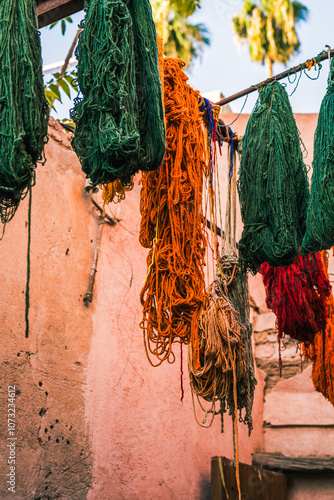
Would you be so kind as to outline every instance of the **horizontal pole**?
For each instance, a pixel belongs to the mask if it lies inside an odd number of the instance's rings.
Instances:
[[[73,0],[45,0],[43,1],[37,5],[36,9],[37,13],[38,16],[45,13],[60,7],[67,3],[69,3]]]
[[[36,10],[38,17],[38,27],[42,28],[62,19],[68,16],[70,16],[84,9],[84,0],[45,0],[36,4]]]
[[[214,104],[217,105],[222,106],[247,95],[258,90],[259,88],[272,82],[280,80],[299,72],[306,68],[305,63],[302,63],[273,77],[267,79],[256,85],[252,85],[252,86],[229,97],[222,99]],[[334,56],[334,50],[329,51],[331,52],[325,51],[320,55],[308,60],[306,62],[310,61],[314,59],[318,62],[325,60]]]

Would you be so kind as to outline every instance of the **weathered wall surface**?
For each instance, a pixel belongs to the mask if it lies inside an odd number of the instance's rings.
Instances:
[[[0,420],[0,498],[14,498],[6,492],[7,456],[7,390],[9,385],[16,385],[16,498],[20,500],[54,499],[129,500],[155,499],[202,500],[209,498],[210,468],[211,457],[217,455],[233,456],[230,418],[226,417],[225,433],[221,435],[219,416],[210,429],[203,429],[195,422],[187,372],[187,352],[183,350],[183,362],[185,397],[181,403],[180,347],[175,345],[176,363],[153,368],[146,358],[139,323],[142,317],[139,295],[146,272],[147,251],[138,244],[139,218],[139,185],[128,195],[116,216],[121,220],[114,226],[104,226],[93,301],[88,309],[83,306],[97,224],[90,200],[83,192],[85,180],[67,137],[54,121],[50,130],[51,138],[46,150],[48,162],[37,169],[37,184],[33,191],[31,277],[30,339],[24,339],[24,297],[26,270],[27,220],[27,199],[23,202],[0,244],[1,270],[0,309],[0,406],[2,413]],[[263,433],[263,413],[284,403],[287,390],[278,390],[279,377],[272,373],[276,355],[274,322],[264,305],[262,282],[252,278],[250,284],[254,304],[253,319],[257,330],[255,352],[262,370],[257,370],[258,385],[255,397],[253,435],[248,438],[246,429],[240,426],[240,460],[251,464],[251,452],[266,450],[270,436]],[[311,158],[316,116],[298,116],[297,121]],[[234,127],[243,135],[248,117],[241,116]],[[301,373],[299,356],[290,362],[294,371],[289,376]],[[291,491],[303,491],[303,483],[293,478]],[[202,421],[203,413],[196,404],[198,420]],[[226,122],[230,123],[236,115],[225,115]],[[266,398],[263,402],[265,376],[267,380]]]
[[[90,312],[83,307],[81,296],[85,290],[91,255],[92,223],[89,206],[83,195],[84,178],[75,155],[70,149],[70,144],[61,127],[54,122],[50,130],[50,140],[46,148],[47,163],[37,168],[37,183],[32,192],[32,218],[30,306],[30,337],[25,339],[24,300],[27,259],[27,200],[22,202],[15,217],[8,225],[3,239],[0,244],[1,275],[0,300],[0,407],[1,411],[0,424],[1,451],[0,456],[0,498],[31,499],[84,499],[91,483],[91,468],[92,456],[88,442],[84,409],[85,367],[87,363],[93,326]],[[9,469],[7,462],[9,454],[8,442],[7,409],[8,386],[15,386],[16,424],[15,432],[16,442],[16,494],[8,492],[6,482]]]
[[[288,457],[320,457],[333,456],[334,446],[334,408],[321,394],[315,392],[311,378],[311,366],[305,361],[302,366],[300,352],[296,348],[295,342],[288,337],[284,341],[282,352],[283,371],[280,379],[278,360],[279,354],[275,314],[267,309],[265,301],[265,292],[260,275],[249,276],[251,300],[253,308],[253,321],[255,348],[255,357],[257,365],[265,374],[263,417],[264,424],[263,433],[264,438],[262,451],[275,454],[282,454]],[[288,473],[288,500],[322,500],[334,498],[334,474],[324,474],[319,471],[305,474]],[[307,115],[299,114],[294,116],[307,152],[304,161],[311,168],[313,153],[313,139],[317,121],[317,115]],[[247,122],[247,116],[241,116],[235,125],[242,136]],[[333,274],[334,260],[330,251],[329,272]],[[233,115],[224,115],[224,120],[228,123],[233,120]]]
[[[226,417],[226,432],[221,436],[219,416],[210,429],[203,429],[195,423],[187,372],[186,348],[183,348],[185,398],[181,404],[180,375],[180,345],[175,345],[176,361],[172,366],[165,362],[161,367],[153,368],[148,362],[144,349],[141,331],[138,326],[142,316],[139,294],[146,274],[146,262],[147,250],[142,248],[138,242],[139,226],[139,186],[137,185],[120,207],[119,217],[121,221],[116,227],[106,227],[104,231],[97,276],[93,318],[94,332],[87,373],[87,416],[92,432],[92,446],[94,459],[93,478],[93,487],[89,494],[88,499],[174,499],[201,499],[208,498],[211,456],[222,454],[232,457],[232,443],[230,419]],[[250,463],[253,447],[260,447],[262,422],[261,409],[262,392],[260,383],[255,408],[255,429],[252,438],[247,437],[246,429],[240,429],[241,459]],[[196,404],[199,421],[203,419],[203,413]]]
[[[1,406],[0,435],[2,451],[0,461],[0,498],[13,498],[13,493],[6,492],[7,456],[7,387],[14,384],[16,389],[16,499],[23,499],[97,499],[208,499],[210,487],[210,462],[213,455],[233,456],[230,418],[226,416],[225,433],[221,435],[219,416],[210,429],[203,429],[195,422],[187,373],[187,349],[183,350],[183,363],[185,395],[184,402],[180,402],[180,347],[176,346],[176,364],[153,368],[146,358],[139,324],[141,317],[139,294],[146,271],[146,251],[138,243],[139,215],[139,185],[120,206],[119,223],[113,227],[104,225],[93,303],[87,310],[82,303],[86,289],[97,225],[91,202],[83,190],[85,180],[78,161],[62,128],[53,121],[46,150],[47,164],[37,168],[37,185],[33,190],[32,223],[30,337],[24,338],[24,296],[26,272],[27,228],[27,199],[21,204],[0,245],[1,266],[1,334],[0,338],[1,390]],[[262,387],[260,382],[256,396],[253,436],[248,438],[246,429],[240,428],[240,459],[250,463],[252,450],[262,448]],[[198,420],[202,421],[203,413],[197,405]]]

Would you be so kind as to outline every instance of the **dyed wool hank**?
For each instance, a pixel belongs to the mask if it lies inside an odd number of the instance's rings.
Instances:
[[[141,195],[141,214],[140,243],[150,250],[147,260],[148,272],[141,294],[141,302],[143,306],[143,320],[141,324],[148,358],[153,365],[150,354],[157,358],[157,366],[165,360],[174,361],[173,342],[192,343],[194,359],[199,359],[198,342],[198,320],[205,298],[205,287],[203,270],[206,244],[202,221],[202,204],[203,176],[207,174],[207,158],[201,114],[198,107],[199,93],[193,90],[187,83],[187,78],[182,69],[185,63],[176,59],[166,58],[164,62],[164,83],[165,93],[164,100],[167,137],[167,152],[163,163],[157,172],[143,173]]]
[[[42,161],[44,148],[47,136],[49,109],[44,93],[40,39],[37,24],[36,5],[34,0],[12,0],[0,2],[0,109],[1,119],[0,142],[0,213],[1,221],[4,225],[12,219],[21,200],[26,194],[35,180],[35,169],[38,161]]]
[[[86,16],[83,23],[76,53],[78,60],[78,84],[83,97],[76,99],[71,115],[76,125],[73,147],[81,162],[83,170],[94,184],[105,184],[120,180],[125,187],[131,184],[132,176],[139,170],[150,171],[159,167],[165,154],[165,132],[161,91],[159,76],[157,39],[149,0],[138,1],[134,0],[91,0],[86,6]]]
[[[127,184],[123,184],[119,179],[115,181],[101,186],[102,190],[102,198],[105,206],[106,205],[112,202],[119,203],[124,200],[126,195],[125,193],[132,190],[134,186],[133,177],[131,177],[131,181]],[[163,63],[164,52],[163,41],[160,35],[157,33],[158,56],[159,70],[160,79],[163,83],[164,76],[164,61]],[[162,97],[164,94],[163,84],[161,82],[162,92]]]
[[[262,263],[266,262],[273,267],[286,266],[292,264],[296,258],[305,231],[306,211],[309,196],[307,174],[300,145],[300,138],[286,91],[281,84],[274,82],[260,88],[258,101],[250,118],[242,142],[242,152],[238,186],[242,219],[244,224],[242,237],[239,243],[240,260],[244,267],[254,273],[258,272]]]
[[[307,223],[306,232],[301,247],[300,254],[305,254],[331,248],[334,244],[334,59],[332,59],[327,91],[321,105],[314,141],[313,169],[310,196],[310,200],[307,211]]]
[[[266,263],[262,265],[261,272],[266,290],[266,305],[275,313],[278,332],[278,339],[281,346],[281,340],[286,334],[299,343],[303,342],[307,345],[312,344],[316,333],[324,331],[326,327],[326,300],[331,291],[331,286],[323,268],[320,254],[304,256],[299,256],[295,263],[287,267],[272,268]]]

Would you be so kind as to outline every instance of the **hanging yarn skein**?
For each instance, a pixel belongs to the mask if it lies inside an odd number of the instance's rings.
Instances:
[[[229,387],[233,382],[233,372],[238,364],[238,373],[240,377],[244,370],[244,350],[241,339],[245,329],[239,321],[239,315],[232,305],[227,296],[228,291],[227,282],[222,282],[217,263],[219,257],[219,249],[217,229],[217,218],[220,207],[220,198],[218,164],[217,157],[217,147],[221,147],[222,142],[217,128],[220,108],[216,109],[212,103],[206,99],[201,98],[199,104],[203,117],[207,135],[207,145],[209,160],[209,175],[207,185],[207,203],[210,219],[211,232],[208,236],[208,241],[212,240],[210,246],[212,253],[213,266],[216,267],[216,276],[207,291],[207,300],[199,318],[198,330],[199,352],[199,359],[194,359],[192,349],[188,349],[188,365],[191,388],[203,410],[199,397],[211,403],[210,413],[212,413],[211,426],[215,413],[215,404],[226,396]],[[206,415],[201,425],[206,426]],[[235,256],[233,266],[237,266],[237,260]],[[230,203],[226,212],[230,211]],[[231,195],[230,185],[228,194]],[[196,412],[194,407],[194,411],[197,422]],[[222,228],[222,220],[220,222]]]
[[[221,409],[222,429],[224,412],[228,412],[235,421],[237,412],[239,412],[239,421],[248,426],[248,432],[250,436],[253,426],[252,412],[255,388],[257,383],[255,375],[255,368],[252,344],[252,326],[249,319],[250,313],[249,296],[248,279],[247,275],[240,267],[232,280],[233,276],[231,266],[227,260],[228,267],[226,267],[222,259],[220,264],[224,271],[223,277],[230,282],[228,297],[238,314],[239,319],[245,330],[242,337],[242,343],[244,351],[244,362],[245,368],[242,373],[236,371],[236,386],[230,384],[225,398],[221,400]]]
[[[150,250],[147,260],[148,272],[141,294],[141,302],[143,306],[143,320],[141,324],[143,331],[146,350],[149,361],[153,364],[150,353],[157,358],[157,366],[165,360],[174,361],[173,342],[192,343],[195,358],[198,358],[198,320],[205,298],[205,287],[203,270],[206,244],[202,220],[202,202],[203,176],[207,174],[207,158],[201,114],[198,107],[199,93],[191,88],[187,83],[187,77],[182,70],[184,63],[177,59],[165,58],[164,63],[164,99],[167,136],[167,152],[163,163],[157,172],[144,173],[141,180],[142,185],[140,208],[141,214],[140,243]]]
[[[198,424],[208,427],[212,424],[216,409],[216,402],[220,401],[222,423],[224,413],[228,410],[233,419],[233,432],[235,443],[236,463],[238,463],[238,443],[237,414],[239,410],[239,419],[248,425],[250,433],[252,429],[252,406],[256,381],[254,373],[254,362],[252,352],[251,336],[252,330],[249,320],[249,304],[247,275],[239,268],[236,247],[236,152],[233,146],[234,135],[230,129],[228,183],[225,228],[223,235],[223,256],[219,258],[216,230],[216,214],[221,211],[219,185],[218,179],[214,182],[218,170],[216,161],[210,162],[210,174],[208,186],[211,227],[213,235],[213,258],[216,268],[216,276],[207,293],[208,299],[200,316],[198,335],[199,339],[200,365],[196,366],[193,361],[192,352],[190,348],[188,360],[189,375],[192,391],[197,397],[198,402],[205,414],[201,424],[195,415]],[[215,159],[217,142],[220,146],[219,138],[215,135],[216,125],[213,110],[209,110],[206,102],[206,112],[210,118],[205,120],[208,129],[209,147],[211,158]],[[211,408],[205,411],[199,398],[212,403]],[[206,426],[207,413],[212,413],[211,422]]]
[[[334,59],[332,59],[329,74],[327,91],[321,105],[314,141],[313,169],[310,195],[310,199],[307,211],[306,232],[302,242],[300,253],[304,255],[310,252],[317,252],[321,250],[331,248],[334,244]]]
[[[75,133],[72,144],[81,162],[83,170],[94,184],[105,184],[120,180],[125,187],[131,184],[133,175],[139,170],[150,171],[159,167],[165,154],[165,132],[161,91],[159,76],[157,38],[149,0],[138,1],[134,0],[91,0],[86,6],[86,16],[81,26],[83,30],[80,35],[76,53],[78,60],[78,81],[83,97],[76,99],[71,115],[76,125]]]
[[[296,258],[305,231],[306,211],[309,196],[307,174],[300,145],[301,141],[286,91],[282,85],[277,82],[273,82],[259,89],[259,97],[248,123],[242,143],[242,152],[238,186],[242,219],[244,224],[242,236],[238,246],[240,259],[244,267],[255,274],[260,268],[261,264],[265,262],[274,267],[290,265]]]
[[[106,184],[102,185],[102,198],[105,205],[106,205],[112,202],[119,203],[124,200],[126,195],[125,193],[132,190],[134,186],[133,178],[132,176],[130,183],[124,185],[119,179],[113,182]],[[164,52],[163,40],[157,31],[158,58],[159,68],[159,73],[160,77],[162,90],[162,97],[164,93],[163,88],[164,68],[163,70],[164,64],[163,62]]]
[[[19,204],[35,181],[35,169],[38,162],[43,160],[44,146],[46,142],[49,113],[48,103],[45,97],[43,81],[40,38],[37,26],[36,4],[34,0],[13,0],[0,2],[0,111],[1,119],[0,142],[0,213],[1,221],[4,226],[11,220],[15,213]]]
[[[334,405],[334,299],[331,292],[326,299],[327,317],[326,327],[323,331],[318,331],[312,344],[304,344],[303,347],[304,356],[313,362],[312,373],[312,379],[315,390],[321,393]],[[328,254],[324,251],[321,256],[325,274],[328,280]]]
[[[303,342],[307,345],[313,343],[316,333],[324,331],[326,327],[326,299],[331,291],[331,285],[325,274],[320,254],[300,256],[291,266],[285,267],[272,268],[266,263],[261,266],[261,272],[266,290],[266,305],[276,314],[276,323],[278,331],[279,350],[280,354],[279,362],[281,368],[281,340],[286,334],[299,343]]]

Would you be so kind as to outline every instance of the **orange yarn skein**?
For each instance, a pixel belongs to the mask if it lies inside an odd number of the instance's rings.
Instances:
[[[325,331],[317,333],[314,340],[314,343],[309,346],[303,345],[303,350],[305,357],[313,361],[312,376],[313,385],[316,390],[321,393],[334,405],[334,298],[332,292],[326,299],[327,314],[328,316]],[[326,251],[322,251],[321,255],[324,266],[324,270],[327,278],[329,279],[328,272],[328,255]]]
[[[143,330],[146,351],[151,364],[150,353],[158,358],[157,367],[165,360],[172,363],[175,358],[172,348],[173,342],[192,343],[194,359],[199,359],[198,332],[198,320],[206,295],[203,269],[205,262],[206,239],[203,228],[202,207],[203,177],[208,174],[208,161],[201,114],[199,110],[199,93],[191,88],[187,83],[187,77],[182,70],[184,63],[179,59],[165,58],[164,63],[164,96],[167,149],[163,165],[155,172],[143,173],[141,195],[141,216],[140,241],[143,246],[151,249],[147,258],[149,269],[140,297],[143,308],[143,320],[140,325]]]

